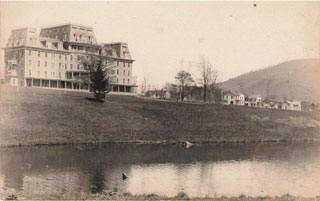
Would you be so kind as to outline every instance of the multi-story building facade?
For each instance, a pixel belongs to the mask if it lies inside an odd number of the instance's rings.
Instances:
[[[98,44],[92,28],[87,26],[72,24],[65,24],[63,25],[41,28],[39,36],[35,29],[30,28],[16,29],[12,31],[5,49],[5,82],[15,86],[28,87],[41,87],[74,90],[88,90],[88,85],[84,78],[88,77],[89,71],[83,60],[89,59],[93,56],[98,56],[102,59],[105,66],[108,66],[107,74],[110,79],[111,91],[135,93],[136,86],[136,81],[132,74],[132,65],[134,61],[131,57],[129,49],[127,44],[122,42]]]

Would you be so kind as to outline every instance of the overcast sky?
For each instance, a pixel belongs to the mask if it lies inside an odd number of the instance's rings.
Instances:
[[[124,41],[128,43],[132,56],[135,61],[133,70],[139,81],[146,75],[150,83],[159,89],[165,82],[174,82],[174,77],[177,72],[182,69],[190,71],[196,76],[196,67],[189,67],[188,61],[197,61],[200,55],[205,55],[210,58],[215,68],[220,72],[220,82],[246,72],[276,64],[287,60],[303,58],[320,58],[320,2],[256,2],[256,6],[251,2],[40,2],[1,2],[1,49],[5,46],[12,28],[33,27],[39,29],[48,26],[70,22],[92,26],[98,42],[111,42]],[[3,50],[1,50],[1,65],[3,68]]]

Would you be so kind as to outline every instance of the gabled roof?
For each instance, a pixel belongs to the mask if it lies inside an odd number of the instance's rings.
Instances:
[[[289,104],[301,104],[301,102],[299,101],[285,101]]]
[[[233,91],[228,91],[224,93],[224,97],[226,95],[230,95],[237,96],[241,95],[245,96],[245,94],[241,93],[231,92]]]

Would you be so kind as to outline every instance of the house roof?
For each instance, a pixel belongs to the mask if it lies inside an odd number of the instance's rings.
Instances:
[[[243,93],[239,93],[228,91],[229,92],[224,93],[224,97],[226,95],[235,95],[233,96],[245,95]]]
[[[301,104],[301,102],[299,101],[285,101],[289,104]]]

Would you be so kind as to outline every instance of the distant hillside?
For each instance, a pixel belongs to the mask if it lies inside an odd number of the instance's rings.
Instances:
[[[237,92],[242,92],[249,95],[252,94],[260,94],[264,98],[268,96],[273,96],[277,100],[291,99],[291,98],[299,100],[312,101],[320,102],[320,59],[301,59],[299,60],[295,60],[284,62],[274,66],[269,67],[256,71],[247,73],[221,83],[220,84],[221,88],[225,90],[231,90]]]

